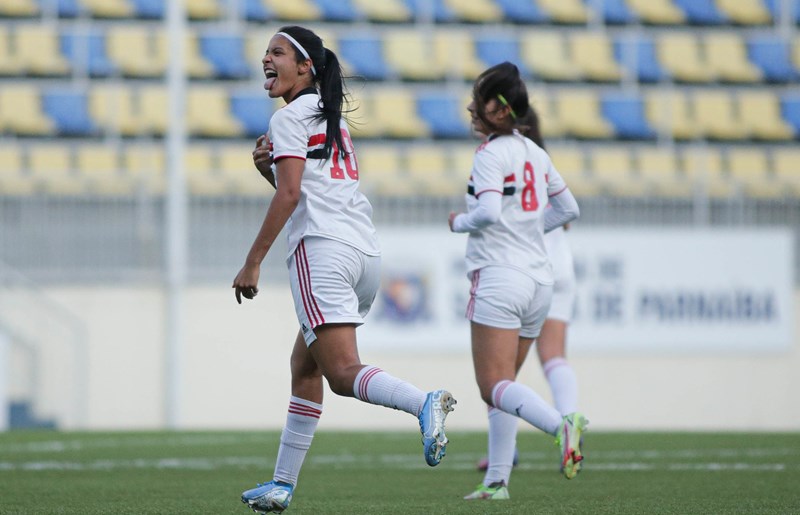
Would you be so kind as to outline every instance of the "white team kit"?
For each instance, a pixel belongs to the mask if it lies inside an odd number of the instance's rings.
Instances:
[[[567,323],[571,322],[574,311],[576,292],[576,281],[573,258],[566,232],[562,226],[545,234],[545,245],[552,265],[554,281],[551,305],[547,315],[548,319],[560,320]]]
[[[347,155],[334,145],[329,159],[322,154],[326,136],[326,121],[314,119],[320,98],[315,89],[303,90],[291,103],[274,113],[270,121],[269,136],[273,146],[273,159],[297,158],[305,161],[299,203],[286,224],[289,254],[287,259],[290,275],[290,284],[301,329],[308,346],[317,339],[312,330],[323,323],[362,323],[376,295],[380,281],[380,250],[372,220],[372,208],[366,197],[358,191],[358,167],[352,141],[345,120],[341,121],[340,128]]]
[[[492,136],[483,142],[476,151],[466,199],[469,211],[476,210],[480,194],[492,191],[502,193],[500,218],[496,222],[469,234],[466,257],[467,270],[472,284],[467,316],[471,321],[494,327],[520,330],[520,336],[534,338],[538,336],[550,305],[554,278],[544,239],[544,210],[551,198],[568,188],[546,152],[529,139],[515,131],[511,135]]]

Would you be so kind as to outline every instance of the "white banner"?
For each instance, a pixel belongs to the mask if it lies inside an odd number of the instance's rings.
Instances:
[[[791,231],[782,229],[597,229],[577,227],[567,233],[573,249],[578,283],[575,318],[569,329],[570,351],[588,352],[687,351],[693,352],[744,351],[758,352],[787,350],[792,344],[794,310],[793,244]],[[449,233],[445,226],[441,229],[383,229],[380,234],[383,251],[383,284],[376,303],[359,332],[359,345],[365,349],[436,352],[469,349],[469,324],[464,317],[469,287],[463,266],[466,236]]]

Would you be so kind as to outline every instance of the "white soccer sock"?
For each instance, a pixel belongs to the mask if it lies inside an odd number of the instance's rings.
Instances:
[[[286,424],[283,429],[275,467],[274,480],[280,481],[296,485],[303,462],[311,443],[322,412],[322,405],[297,397],[291,396],[288,411]]]
[[[406,412],[417,416],[421,410],[426,398],[426,393],[411,384],[394,377],[377,367],[367,365],[357,375],[355,379],[353,389],[356,398],[364,402],[388,407]]]
[[[489,451],[488,456],[489,464],[483,482],[486,487],[501,480],[508,486],[513,465],[513,461],[516,448],[516,440],[518,421],[517,417],[493,407],[489,407],[488,417],[489,421],[488,446]]]
[[[508,380],[504,380],[497,383],[492,390],[492,398],[494,406],[507,413],[518,416],[534,426],[551,435],[555,435],[562,418],[558,411],[549,405],[535,392],[530,388],[520,383]]]
[[[577,400],[578,392],[577,379],[573,369],[565,358],[561,357],[556,357],[549,360],[542,365],[544,373],[550,386],[556,408],[563,416],[577,411]]]

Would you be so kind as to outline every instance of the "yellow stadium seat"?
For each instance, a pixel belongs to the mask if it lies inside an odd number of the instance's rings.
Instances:
[[[578,138],[592,139],[609,138],[613,135],[613,128],[602,118],[597,93],[591,90],[564,90],[558,94],[556,102],[559,118],[563,125],[566,133]]]
[[[422,138],[431,135],[428,126],[416,115],[416,101],[411,92],[404,88],[392,87],[384,87],[375,90],[372,97],[372,104],[375,120],[385,135],[398,138]]]
[[[411,21],[412,17],[411,13],[405,4],[402,0],[383,0],[379,2],[372,0],[354,0],[355,7],[365,15],[368,20],[379,22],[396,22],[401,23]]]
[[[458,193],[466,193],[467,182],[471,173],[475,152],[478,145],[477,141],[473,144],[462,144],[452,147],[451,161],[451,165],[454,179],[459,185],[457,189]]]
[[[492,0],[444,0],[445,5],[452,11],[459,20],[477,23],[493,23],[500,22],[503,17],[503,13],[499,6]]]
[[[452,171],[449,158],[446,149],[440,145],[422,144],[411,145],[405,155],[405,165],[411,180],[415,185],[418,192],[423,195],[444,197],[456,195],[462,191],[463,184],[459,179],[457,174]]]
[[[9,27],[8,25],[0,25],[0,76],[12,76],[21,74],[22,69],[21,65],[11,46],[11,39]]]
[[[571,47],[572,60],[584,77],[591,81],[606,82],[612,82],[619,81],[623,75],[621,69],[614,57],[614,50],[610,39],[605,33],[594,31],[582,31],[570,36],[569,40]]]
[[[383,130],[376,119],[373,104],[373,100],[371,94],[363,89],[361,89],[355,92],[351,92],[351,98],[349,104],[346,106],[349,112],[344,115],[348,121],[350,134],[354,139],[367,138],[374,138],[383,134]]]
[[[613,146],[611,147],[599,147],[592,150],[589,155],[590,159],[591,177],[604,190],[620,196],[643,196],[648,192],[647,184],[638,177],[635,171],[629,150],[624,146]]]
[[[696,192],[715,198],[726,198],[732,196],[735,192],[734,185],[728,176],[724,173],[721,153],[719,149],[706,146],[690,147],[683,150],[682,155],[682,163],[683,173]]]
[[[190,78],[201,79],[205,79],[212,78],[214,73],[213,66],[203,56],[200,50],[197,34],[192,33],[188,33],[184,42],[184,65],[186,72]],[[169,36],[164,32],[158,32],[156,35],[156,49],[153,65],[165,69],[169,63]]]
[[[576,196],[581,197],[598,195],[600,188],[597,182],[591,179],[587,173],[587,166],[585,158],[585,154],[580,148],[575,145],[564,146],[563,144],[558,146],[548,146],[547,151],[555,168],[564,179],[571,192]]]
[[[772,155],[773,165],[773,169],[776,180],[780,182],[790,194],[796,197],[800,197],[800,166],[797,165],[800,163],[800,148],[793,147],[787,148],[778,148],[774,150]]]
[[[124,85],[114,85],[101,83],[92,86],[89,92],[89,110],[91,118],[94,122],[108,132],[125,136],[133,136],[139,134],[142,130],[142,124],[138,118],[131,89]]]
[[[277,19],[284,20],[312,21],[321,19],[322,14],[316,4],[311,0],[293,0],[288,2],[284,0],[265,0],[268,9],[272,11]]]
[[[34,0],[4,0],[0,5],[0,17],[32,17],[40,14],[39,4]]]
[[[108,31],[106,46],[109,58],[117,64],[124,75],[134,77],[158,77],[166,72],[165,62],[157,60],[154,45],[153,36],[144,26],[134,25],[127,26],[117,27]]]
[[[168,104],[168,95],[166,87],[162,86],[145,86],[139,92],[139,114],[141,125],[141,130],[147,134],[162,135],[167,133],[169,105]]]
[[[436,59],[436,67],[448,76],[462,79],[473,80],[484,71],[485,67],[476,52],[474,41],[471,34],[465,29],[438,29],[434,35],[434,48]]]
[[[792,61],[796,69],[800,70],[800,36],[796,36],[793,41],[792,46]]]
[[[244,135],[244,129],[239,121],[231,114],[230,105],[226,90],[220,86],[199,86],[188,89],[187,118],[187,130],[194,135],[208,137],[232,137]]]
[[[770,172],[769,159],[764,149],[753,147],[738,147],[729,149],[727,153],[727,166],[730,176],[736,180],[744,193],[750,196],[765,198],[778,197],[782,195],[782,186]]]
[[[51,143],[33,145],[29,147],[28,158],[28,163],[31,174],[37,182],[37,187],[48,194],[59,195],[78,195],[86,192],[86,181],[81,177],[75,174],[72,162],[72,154],[70,146],[66,144]]]
[[[715,0],[715,4],[720,11],[730,19],[733,23],[741,25],[764,25],[772,22],[772,17],[763,0]]]
[[[382,36],[384,57],[389,66],[398,73],[400,77],[404,79],[425,81],[430,80],[441,80],[444,76],[444,70],[438,67],[429,57],[432,51],[433,43],[432,33],[421,31],[417,29],[396,29],[388,31]]]
[[[585,4],[580,0],[538,0],[537,2],[543,10],[548,13],[552,20],[558,23],[571,24],[583,24],[587,22],[588,18],[588,14]]]
[[[127,0],[80,0],[80,2],[89,12],[93,17],[102,18],[128,18],[133,16],[135,12],[134,6]]]
[[[20,145],[0,145],[0,196],[13,195],[28,195],[34,192],[35,186],[33,178],[26,171],[23,162],[22,151]]]
[[[689,197],[692,193],[692,186],[684,180],[680,172],[681,168],[676,150],[671,148],[657,147],[647,147],[639,149],[637,157],[637,167],[640,177],[652,186],[652,190],[659,196],[674,197]]]
[[[401,165],[401,152],[406,152],[395,145],[374,144],[370,145],[362,145],[357,151],[360,186],[366,195],[378,195],[390,197],[402,197],[414,195],[419,193]]]
[[[646,94],[645,99],[645,109],[648,122],[662,134],[668,135],[679,140],[687,140],[695,138],[699,133],[698,128],[695,122],[687,95],[681,91],[673,90],[669,91],[657,91]]]
[[[756,139],[772,141],[789,141],[793,139],[794,132],[791,126],[782,118],[779,98],[772,92],[763,90],[741,91],[738,96],[739,104],[739,116],[747,131]]]
[[[62,76],[70,73],[70,64],[61,52],[58,33],[52,25],[45,23],[35,25],[21,25],[16,28],[14,36],[17,57],[22,70],[27,74],[39,76]]]
[[[128,175],[122,173],[120,164],[118,148],[112,144],[87,144],[76,147],[76,167],[78,172],[87,182],[88,190],[92,193],[104,195],[131,195],[134,191],[134,183]]]
[[[189,19],[194,20],[212,20],[221,18],[223,12],[217,0],[186,0],[186,13]]]
[[[521,58],[537,76],[545,80],[562,81],[574,81],[580,79],[580,71],[573,63],[563,36],[560,32],[552,31],[527,31],[520,37],[520,46]]]
[[[252,157],[253,145],[232,144],[223,146],[217,150],[217,157],[219,164],[219,170],[231,186],[233,192],[241,195],[257,197],[265,197],[274,192],[274,188],[261,175],[254,165]]]
[[[542,90],[538,90],[528,87],[529,95],[531,106],[536,112],[539,119],[540,131],[545,142],[551,138],[556,138],[564,136],[565,131],[563,125],[559,119],[557,111],[555,109],[552,95]]]
[[[143,144],[128,144],[123,151],[123,168],[126,174],[133,182],[137,192],[147,194],[162,195],[166,190],[167,175],[164,149],[163,145]]]
[[[747,128],[741,122],[736,115],[734,100],[731,94],[722,88],[713,90],[699,90],[694,93],[693,100],[695,118],[701,131],[707,138],[717,140],[738,140],[745,139],[749,136]]]
[[[656,25],[680,25],[684,24],[686,20],[683,11],[679,8],[670,0],[627,0],[627,4],[630,8],[644,23]]]
[[[669,32],[661,35],[658,39],[656,51],[660,62],[677,82],[711,82],[715,77],[708,63],[702,57],[697,38],[693,33],[685,32]]]
[[[23,84],[13,84],[0,88],[0,130],[9,132],[13,134],[28,136],[42,136],[52,134],[55,129],[55,124],[43,111],[39,91],[35,87]]]
[[[734,33],[710,33],[704,39],[706,61],[718,80],[725,82],[740,83],[756,83],[762,80],[763,74],[755,65],[748,61],[747,50],[742,37]]]
[[[192,195],[213,196],[222,195],[230,191],[230,189],[225,176],[219,173],[215,164],[213,152],[209,145],[196,145],[187,145],[184,157],[184,168],[188,190]]]

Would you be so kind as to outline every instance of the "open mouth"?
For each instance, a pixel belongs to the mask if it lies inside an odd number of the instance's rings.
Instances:
[[[277,71],[270,69],[264,69],[266,80],[264,84],[264,89],[270,90],[274,84],[277,78]]]

